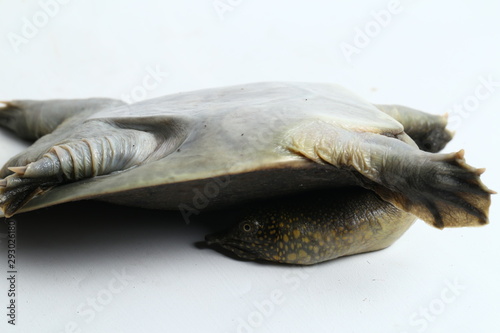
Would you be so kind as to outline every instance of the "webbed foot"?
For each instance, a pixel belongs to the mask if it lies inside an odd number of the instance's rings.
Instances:
[[[60,177],[56,177],[32,178],[26,177],[21,173],[14,173],[0,180],[0,208],[6,217],[11,217],[30,200],[34,197],[48,190],[52,187],[60,183]],[[15,167],[20,171],[27,168],[25,167]]]
[[[411,163],[403,163],[396,161],[389,163],[390,168],[381,174],[381,181],[385,186],[375,186],[375,190],[381,197],[402,209],[411,213],[438,228],[484,225],[488,223],[488,211],[490,204],[490,195],[497,193],[489,189],[482,183],[479,177],[486,169],[480,168],[474,168],[466,163],[464,157],[464,150],[455,153],[431,155],[427,154],[417,159],[413,159]]]
[[[28,100],[0,101],[4,106],[0,106],[0,125],[9,129],[16,133],[19,137],[30,140],[34,140],[52,132],[62,123],[66,120],[75,116],[80,115],[87,116],[104,109],[125,104],[124,102],[106,98],[93,98],[89,99],[59,100]]]

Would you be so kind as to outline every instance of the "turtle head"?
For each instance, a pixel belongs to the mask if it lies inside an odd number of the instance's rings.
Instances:
[[[321,224],[315,224],[310,221],[305,221],[301,215],[305,211],[289,212],[289,206],[280,208],[259,210],[247,216],[227,231],[206,236],[206,241],[209,246],[216,245],[228,250],[241,259],[265,261],[292,264],[311,264],[322,260],[318,256],[318,252],[312,253],[319,243],[316,238],[320,237],[321,233],[315,233],[317,227],[321,228]]]
[[[273,225],[254,218],[246,218],[225,232],[207,235],[205,239],[208,246],[217,245],[225,249],[232,252],[237,256],[243,259],[250,260],[272,260],[273,252],[275,249],[276,237],[272,231]]]

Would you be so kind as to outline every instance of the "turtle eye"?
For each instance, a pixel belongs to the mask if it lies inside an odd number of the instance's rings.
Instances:
[[[241,233],[246,234],[252,234],[259,230],[260,225],[258,221],[254,220],[243,220],[238,226],[238,227]]]
[[[251,224],[249,223],[244,223],[242,226],[242,230],[245,232],[251,232],[253,228]]]

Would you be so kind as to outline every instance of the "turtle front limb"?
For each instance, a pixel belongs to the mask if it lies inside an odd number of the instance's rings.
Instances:
[[[482,184],[478,176],[485,170],[471,167],[465,163],[462,152],[450,154],[434,154],[421,151],[405,143],[406,133],[393,137],[367,132],[355,132],[324,122],[317,121],[295,129],[288,134],[285,144],[288,149],[319,163],[327,163],[337,167],[352,169],[355,173],[360,175],[360,185],[373,190],[385,200],[405,211],[413,214],[437,228],[482,225],[488,223],[488,211],[490,203],[490,194],[495,193]]]
[[[122,101],[104,98],[92,98],[92,99],[58,100],[47,100],[43,101],[31,100],[18,100],[6,102],[1,102],[6,105],[0,108],[0,126],[8,128],[17,134],[19,137],[30,140],[34,140],[52,132],[62,123],[66,120],[76,115],[89,114],[100,111],[106,108],[126,104]]]
[[[156,160],[166,155],[174,148],[170,145],[166,144],[165,140],[156,134],[146,131],[121,128],[115,124],[95,120],[83,124],[80,130],[71,137],[53,146],[38,159],[24,165],[7,165],[7,169],[13,172],[0,182],[0,207],[6,216],[11,216],[33,197],[42,193],[55,186],[88,178],[126,170],[145,163]],[[90,133],[98,133],[92,137]]]
[[[447,121],[447,116],[434,115],[407,107],[398,105],[374,105],[380,110],[389,115],[401,123],[404,127],[405,132],[415,141],[421,150],[435,153],[443,149],[448,142],[453,138],[453,133],[446,129]]]

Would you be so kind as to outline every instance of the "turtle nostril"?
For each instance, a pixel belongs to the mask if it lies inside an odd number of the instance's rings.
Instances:
[[[207,245],[211,245],[220,243],[219,238],[217,234],[210,234],[205,236],[205,240],[207,244]]]

